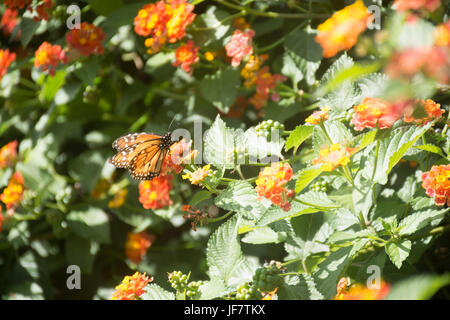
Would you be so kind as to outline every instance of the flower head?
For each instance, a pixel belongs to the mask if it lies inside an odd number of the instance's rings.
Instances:
[[[444,23],[437,26],[435,30],[435,44],[438,46],[446,47],[444,46],[450,46],[450,20],[448,20],[448,21]]]
[[[441,4],[441,0],[395,0],[393,7],[398,11],[415,10],[424,9],[431,12],[437,9]]]
[[[14,163],[17,157],[17,148],[18,142],[16,141],[12,141],[0,149],[0,169],[1,169],[12,166]]]
[[[44,20],[48,21],[49,19],[49,11],[50,13],[52,6],[53,8],[53,4],[52,0],[42,0],[42,1],[36,8],[36,12],[37,16],[33,17],[35,21]]]
[[[250,102],[254,105],[256,109],[260,109],[267,104],[269,97],[271,91],[275,89],[277,83],[284,81],[286,79],[284,76],[277,74],[273,74],[269,71],[269,67],[265,66],[257,72],[255,81],[254,83],[256,87],[256,92],[254,96],[250,98]]]
[[[408,101],[404,102],[402,109],[404,114],[404,121],[408,123],[412,122],[419,125],[424,125],[432,121],[441,117],[445,110],[441,109],[439,104],[430,99],[425,100],[427,101],[422,100],[418,101]],[[419,109],[423,114],[424,112],[424,116],[418,117],[415,116],[415,111]]]
[[[15,172],[9,181],[8,186],[4,189],[2,194],[0,194],[0,200],[5,204],[8,211],[8,215],[12,215],[19,204],[22,200],[25,188],[24,185],[24,180],[23,175],[19,172]]]
[[[159,209],[168,206],[172,205],[172,201],[170,197],[170,192],[173,186],[171,182],[174,176],[171,175],[159,175],[151,180],[141,181],[139,184],[139,200],[142,204],[145,209]]]
[[[193,41],[189,40],[187,43],[181,46],[176,50],[175,55],[176,61],[172,64],[176,67],[180,65],[182,69],[188,73],[191,73],[192,70],[191,67],[193,64],[199,61],[198,52],[199,48],[195,46]]]
[[[121,284],[117,286],[115,291],[112,296],[112,300],[137,300],[146,292],[145,287],[148,283],[153,281],[153,278],[146,277],[146,273],[142,274],[137,271],[134,275],[130,276],[125,276]]]
[[[192,173],[188,173],[182,176],[183,179],[189,179],[189,180],[192,184],[196,185],[202,182],[210,173],[210,169],[211,165],[209,164],[202,167],[203,168],[198,168],[197,170]]]
[[[14,9],[22,9],[26,7],[31,4],[32,0],[4,0],[4,3],[7,8]]]
[[[54,75],[56,68],[59,63],[66,63],[69,61],[65,55],[65,51],[58,45],[52,45],[47,42],[43,42],[40,46],[35,53],[35,59],[34,66],[37,68],[42,67],[40,68],[44,71],[48,70],[51,75]]]
[[[312,163],[315,165],[320,163],[322,170],[327,171],[333,171],[337,167],[346,165],[350,162],[350,158],[352,154],[358,149],[345,147],[337,143],[330,146],[325,146],[320,150],[318,158],[314,159]]]
[[[384,100],[376,98],[365,98],[361,104],[353,107],[354,113],[353,117],[351,121],[355,126],[355,130],[361,131],[366,128],[373,128],[377,126],[381,129],[389,128],[402,116],[396,110],[396,108],[390,103]]]
[[[4,12],[1,19],[0,24],[0,29],[2,29],[5,36],[7,36],[11,35],[14,29],[18,23],[18,17],[17,19],[18,14],[18,10],[17,9],[13,9],[7,8]],[[16,36],[17,40],[20,36],[20,29]]]
[[[128,259],[129,259],[135,263],[140,263],[148,250],[152,244],[154,237],[150,235],[147,232],[143,231],[138,233],[128,233],[126,242],[125,247],[125,253]]]
[[[249,88],[256,83],[258,72],[263,62],[268,59],[268,55],[266,54],[262,54],[264,55],[253,55],[249,56],[242,70],[241,71],[241,76],[244,80],[245,78],[244,85],[247,88]]]
[[[443,206],[446,204],[450,207],[450,165],[441,165],[437,166],[433,166],[430,171],[426,172],[422,174],[422,187],[426,190],[426,194],[430,197],[434,198],[435,204],[439,206]]]
[[[260,199],[264,197],[272,201],[272,203],[280,207],[286,211],[290,210],[291,205],[288,199],[292,197],[294,194],[293,190],[290,190],[284,187],[293,177],[293,171],[291,167],[288,163],[272,163],[270,167],[266,167],[260,172],[257,180],[255,189],[258,194]]]
[[[325,107],[318,111],[316,111],[307,118],[306,117],[305,122],[315,125],[320,123],[328,119],[329,115],[328,112],[330,109],[330,107]]]
[[[92,54],[102,54],[104,50],[102,45],[102,41],[106,38],[106,35],[101,28],[86,22],[82,22],[79,29],[73,29],[67,34],[66,39],[67,42],[71,48],[79,51],[82,55],[86,57]]]
[[[170,150],[165,159],[162,166],[161,175],[165,175],[173,171],[178,174],[183,170],[183,165],[191,163],[197,155],[198,151],[196,150],[191,150],[192,140],[188,143],[183,139],[178,142],[174,143],[170,148]]]
[[[128,190],[125,188],[118,190],[114,195],[112,199],[108,202],[108,207],[111,208],[118,208],[122,206],[125,202],[126,198],[128,194]]]
[[[335,55],[342,50],[348,50],[356,44],[358,36],[366,29],[368,20],[370,15],[362,0],[359,0],[354,3],[334,13],[331,18],[330,18],[318,26],[318,34],[315,38],[318,43],[323,47],[323,56],[329,58]]]
[[[8,69],[11,64],[16,58],[16,54],[15,53],[11,53],[7,48],[6,50],[0,49],[0,81],[7,72]]]
[[[249,56],[253,54],[252,39],[255,34],[254,30],[248,29],[250,30],[243,31],[239,30],[235,30],[230,40],[225,47],[227,56],[231,58],[231,63],[233,67],[239,66],[244,57]]]
[[[390,290],[390,285],[382,280],[379,286],[375,288],[366,287],[358,283],[351,286],[346,290],[341,290],[334,298],[334,300],[382,300],[386,297]]]

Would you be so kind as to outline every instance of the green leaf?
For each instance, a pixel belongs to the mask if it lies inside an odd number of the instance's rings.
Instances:
[[[427,144],[423,145],[415,146],[415,148],[433,153],[437,154],[446,159],[448,159],[447,158],[444,154],[441,148],[437,146],[430,144]]]
[[[394,284],[387,297],[386,296],[386,300],[427,300],[433,297],[434,294],[441,288],[450,285],[450,274],[446,274],[440,275],[422,274],[410,277],[406,279],[400,281]]]
[[[400,199],[404,202],[406,203],[410,203],[414,198],[417,188],[417,184],[416,180],[414,176],[408,176],[405,181],[402,187],[398,190],[397,194]]]
[[[236,142],[236,150],[238,158],[239,163],[244,163],[242,156],[244,151],[248,156],[250,161],[254,162],[261,161],[268,162],[268,157],[274,161],[273,158],[282,158],[282,151],[284,143],[284,139],[280,136],[276,137],[276,130],[273,131],[270,140],[263,136],[258,136],[254,127],[250,127],[245,133],[243,137],[239,135],[239,131],[236,131],[237,137],[242,139]]]
[[[207,281],[202,284],[199,288],[200,295],[199,299],[202,300],[209,300],[220,297],[226,294],[226,287],[224,281],[219,279],[212,279],[214,280]]]
[[[175,300],[175,296],[174,293],[168,291],[157,285],[158,284],[151,283],[145,287],[146,292],[142,295],[142,299],[145,300]]]
[[[287,151],[293,147],[294,147],[294,153],[295,153],[300,145],[306,140],[310,137],[312,136],[314,126],[299,125],[292,131],[286,140],[285,149]]]
[[[205,99],[209,101],[223,113],[228,113],[230,106],[235,102],[237,95],[237,90],[240,83],[240,75],[238,69],[227,68],[219,70],[213,75],[206,75],[200,83],[200,90]]]
[[[427,209],[429,210],[424,210],[416,212],[408,216],[402,220],[399,225],[399,235],[404,236],[413,234],[423,228],[430,225],[431,221],[437,220],[441,220],[449,210],[445,209],[439,210],[431,209]]]
[[[210,128],[205,134],[204,155],[207,162],[212,164],[217,167],[233,168],[235,160],[235,147],[234,143],[235,141],[233,131],[227,128],[225,123],[218,114],[213,124]]]
[[[388,242],[385,247],[385,250],[393,264],[399,269],[400,269],[402,265],[405,260],[409,255],[411,247],[412,244],[410,240],[401,240],[396,242],[392,241]]]
[[[205,200],[213,198],[212,197],[212,193],[206,190],[202,190],[195,193],[191,200],[189,204],[193,206],[195,206],[201,202]]]
[[[292,218],[300,215],[314,213],[321,211],[321,209],[313,207],[303,204],[296,202],[292,202],[291,210],[286,211],[277,206],[273,206],[268,209],[261,217],[256,224],[258,226],[264,226],[280,220]]]
[[[26,47],[34,35],[36,31],[39,27],[40,26],[40,22],[41,21],[37,22],[33,20],[35,19],[27,17],[22,17],[20,20],[20,27],[21,33],[20,40],[23,47]]]
[[[106,214],[102,209],[94,207],[83,206],[82,208],[75,209],[68,213],[67,218],[67,222],[70,230],[79,236],[86,239],[95,241],[101,243],[110,243],[110,228],[108,216]]]
[[[311,183],[315,178],[319,176],[322,172],[321,166],[312,166],[314,167],[304,169],[298,173],[298,177],[296,181],[295,188],[295,193],[299,193]]]
[[[90,4],[92,8],[92,9],[96,14],[106,16],[110,14],[123,6],[123,4],[122,0],[110,0],[106,1],[102,0],[92,0]]]
[[[238,239],[238,228],[240,220],[238,216],[234,216],[224,223],[213,233],[208,242],[207,247],[207,262],[209,269],[208,273],[211,279],[217,279],[222,280],[229,286],[237,285],[251,280],[255,266],[252,266],[247,259],[243,256]]]
[[[275,231],[269,227],[265,226],[265,227],[258,228],[249,232],[242,240],[242,242],[253,244],[257,244],[278,243],[283,242],[287,236],[285,232],[279,232]]]
[[[58,91],[64,84],[66,80],[66,71],[64,70],[60,70],[55,73],[55,76],[48,75],[44,84],[41,92],[41,96],[44,100],[48,102],[52,101]]]
[[[285,40],[285,53],[283,56],[283,64],[282,73],[292,79],[295,87],[297,87],[298,82],[305,79],[308,84],[311,85],[315,82],[315,73],[319,67],[322,59],[322,48],[315,40],[316,32],[310,28],[294,32],[288,35]]]
[[[195,43],[200,46],[207,46],[216,44],[220,40],[226,35],[231,28],[231,21],[226,19],[230,16],[226,11],[219,10],[216,6],[211,5],[207,8],[206,12],[196,17],[195,22],[196,27],[201,31],[196,31],[194,30],[193,34]],[[222,43],[219,44],[223,45]]]
[[[91,58],[84,61],[82,62],[84,63],[79,63],[77,67],[74,71],[75,74],[84,84],[89,85],[94,85],[94,81],[96,77],[100,67],[98,63],[95,58]]]
[[[98,243],[92,242],[88,239],[81,238],[76,236],[71,236],[66,239],[65,244],[65,250],[66,260],[69,265],[78,265],[80,268],[82,273],[91,274],[94,261],[97,253],[99,249]]]
[[[311,207],[319,209],[323,211],[328,211],[334,209],[339,208],[340,206],[329,198],[325,192],[322,192],[311,191],[307,192],[297,196],[296,199],[298,199],[300,203]]]
[[[215,203],[217,206],[226,210],[230,210],[235,211],[241,214],[248,219],[255,220],[259,218],[266,210],[266,209],[258,199],[258,196],[255,190],[251,184],[245,181],[234,181],[229,184],[229,186],[215,198]]]
[[[305,274],[300,274],[296,276],[285,277],[286,279],[282,286],[281,286],[277,292],[278,298],[281,300],[320,300],[324,299],[323,295],[318,291],[317,286],[312,276]]]

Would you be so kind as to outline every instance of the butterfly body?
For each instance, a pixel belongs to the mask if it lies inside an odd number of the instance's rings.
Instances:
[[[159,175],[162,167],[163,162],[173,143],[172,141],[170,132],[162,136],[156,134],[142,132],[144,133],[134,133],[123,136],[117,139],[113,142],[112,147],[117,150],[117,154],[110,159],[110,163],[111,163],[118,168],[128,169],[132,178],[140,180],[150,180]]]

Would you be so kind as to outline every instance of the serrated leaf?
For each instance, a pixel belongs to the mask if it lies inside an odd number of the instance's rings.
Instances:
[[[400,240],[402,241],[395,242],[391,241],[386,244],[385,246],[385,250],[393,264],[399,269],[400,269],[403,263],[409,255],[411,248],[412,244],[410,240]]]
[[[317,290],[317,286],[312,276],[305,274],[301,274],[291,277],[286,277],[286,280],[277,292],[277,294],[280,300],[320,300],[324,299],[323,295]]]
[[[319,209],[323,211],[327,211],[341,207],[340,206],[340,205],[336,203],[329,198],[325,192],[322,192],[311,191],[307,192],[297,196],[296,199],[302,204],[315,208]]]
[[[152,284],[147,285],[145,289],[146,291],[142,296],[143,301],[144,300],[175,300],[175,294],[164,289],[156,284],[150,283]]]
[[[285,150],[287,151],[292,148],[294,147],[294,153],[295,153],[301,144],[310,137],[312,136],[313,130],[313,126],[299,125],[292,131],[286,140],[285,146]]]
[[[403,236],[410,235],[429,225],[432,220],[443,218],[448,211],[447,209],[439,210],[428,209],[413,213],[402,220],[399,225],[399,235]]]
[[[206,190],[202,190],[195,193],[190,202],[190,205],[195,206],[199,203],[205,200],[213,198],[212,197],[212,193]]]
[[[295,193],[299,193],[310,184],[313,180],[319,176],[322,172],[321,166],[312,166],[314,167],[304,169],[298,173],[298,177],[296,181],[295,188]]]
[[[278,243],[283,242],[287,237],[286,233],[280,232],[275,231],[269,227],[265,226],[265,227],[258,228],[249,232],[242,240],[242,242],[253,244],[257,244]]]
[[[200,83],[200,90],[205,99],[209,101],[223,113],[228,113],[230,106],[235,102],[237,95],[237,90],[240,83],[240,77],[239,70],[230,68],[218,70],[215,74],[205,76]]]
[[[223,121],[218,114],[213,124],[210,128],[205,135],[204,155],[206,161],[218,167],[233,168],[235,156],[234,152],[235,148],[234,143],[234,135],[232,131],[228,129],[224,121]]]
[[[216,279],[212,279],[214,280],[207,281],[202,284],[199,288],[200,296],[199,300],[208,300],[220,297],[226,294],[226,288],[225,284],[223,280]]]
[[[282,157],[281,153],[283,148],[284,143],[284,139],[279,134],[278,138],[275,133],[278,131],[274,130],[269,141],[265,136],[258,136],[254,127],[252,127],[247,130],[243,136],[237,135],[237,137],[241,139],[240,143],[236,143],[237,149],[238,163],[244,163],[242,158],[243,152],[248,155],[250,162],[264,161],[265,163],[278,160],[277,159]],[[238,150],[239,144],[242,145]]]
[[[285,211],[279,207],[272,206],[265,212],[257,222],[255,226],[264,226],[280,220],[292,218],[300,215],[314,213],[321,211],[321,209],[313,207],[296,202],[292,202],[292,205],[289,211]]]
[[[415,146],[414,148],[421,150],[422,150],[437,154],[446,159],[448,158],[444,155],[442,149],[435,145],[430,144],[426,144],[424,145]]]

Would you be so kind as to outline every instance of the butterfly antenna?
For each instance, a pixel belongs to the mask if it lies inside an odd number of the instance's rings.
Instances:
[[[168,128],[168,131],[170,131],[170,129],[175,119],[175,115],[174,117],[171,121]]]

